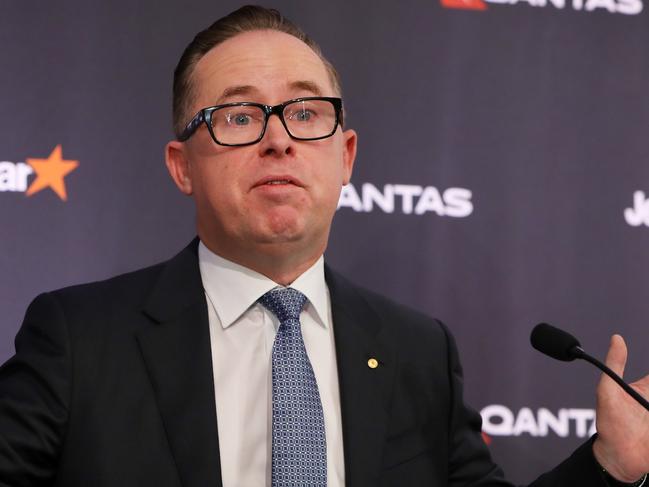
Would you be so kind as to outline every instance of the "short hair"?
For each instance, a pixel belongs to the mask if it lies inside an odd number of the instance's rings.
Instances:
[[[325,66],[335,93],[340,96],[342,91],[339,75],[333,65],[324,57],[318,44],[312,39],[300,28],[281,14],[278,10],[252,5],[246,5],[218,20],[204,30],[198,33],[185,49],[174,71],[173,92],[173,128],[177,137],[182,132],[191,114],[188,113],[194,90],[192,76],[195,66],[199,60],[213,48],[227,40],[245,32],[264,30],[272,30],[282,32],[295,37],[303,42],[317,54]]]

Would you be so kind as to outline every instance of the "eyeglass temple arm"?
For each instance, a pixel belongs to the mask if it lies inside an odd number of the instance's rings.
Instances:
[[[204,113],[202,109],[201,111],[197,113],[189,123],[188,123],[183,131],[177,138],[178,141],[183,142],[187,140],[196,130],[200,125],[200,124],[204,122]]]

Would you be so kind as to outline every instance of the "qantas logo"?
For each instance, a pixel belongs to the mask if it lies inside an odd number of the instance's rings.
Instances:
[[[477,10],[486,10],[488,5],[482,0],[441,0],[441,5],[446,8],[456,9]]]
[[[390,214],[395,213],[421,215],[432,213],[442,216],[460,218],[469,216],[473,212],[472,193],[469,189],[452,187],[441,190],[433,186],[426,186],[406,184],[387,184],[380,188],[370,183],[364,183],[358,187],[351,184],[343,186],[339,200],[338,208],[349,208],[356,212],[367,212],[380,211]]]
[[[45,189],[50,189],[63,201],[67,201],[67,192],[64,178],[78,167],[78,161],[63,159],[61,145],[57,145],[46,159],[28,158],[23,162],[14,163],[7,161],[0,162],[0,192],[23,192],[27,196],[31,196]]]
[[[538,8],[553,8],[559,10],[563,10],[567,9],[575,11],[582,11],[586,12],[601,11],[613,14],[634,15],[640,14],[643,10],[643,0],[440,0],[441,5],[445,8],[482,11],[487,10],[489,4],[497,4],[507,6],[522,4]]]
[[[555,412],[545,408],[532,409],[527,407],[514,411],[503,405],[488,405],[482,409],[480,413],[483,421],[483,438],[488,445],[495,436],[515,436],[528,435],[534,437],[546,437],[552,435],[564,438],[571,437],[586,438],[596,433],[596,415],[594,409],[568,408],[562,408]]]

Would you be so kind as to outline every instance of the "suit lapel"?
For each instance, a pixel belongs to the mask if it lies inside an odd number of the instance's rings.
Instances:
[[[197,240],[166,264],[145,306],[144,312],[157,323],[139,332],[137,338],[157,400],[172,453],[177,465],[182,487],[222,486],[220,461],[207,307],[198,265]]]
[[[137,337],[156,397],[172,453],[177,465],[182,487],[222,486],[207,306],[199,272],[196,240],[166,264],[144,308],[144,312],[155,321],[154,325],[140,331]],[[325,274],[331,296],[340,392],[346,481],[348,487],[370,485],[379,482],[381,456],[386,434],[389,411],[389,401],[395,374],[396,354],[386,337],[381,334],[381,319],[355,287],[326,267]],[[367,361],[372,358],[378,361],[378,367],[370,368]]]
[[[387,429],[389,400],[395,375],[396,354],[389,342],[381,333],[381,319],[357,290],[326,267],[325,274],[331,297],[339,381],[343,434],[346,483],[348,487],[378,484],[382,452]],[[367,362],[374,357],[378,362],[377,368],[371,368]]]

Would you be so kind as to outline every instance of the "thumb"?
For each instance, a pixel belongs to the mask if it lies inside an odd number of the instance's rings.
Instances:
[[[627,348],[624,339],[618,334],[612,336],[609,349],[605,361],[606,365],[614,372],[621,377],[623,377],[625,367],[627,359]]]

